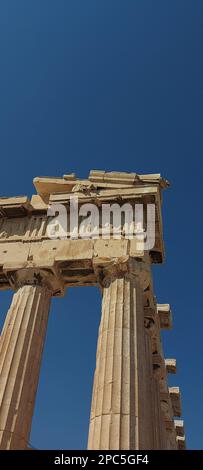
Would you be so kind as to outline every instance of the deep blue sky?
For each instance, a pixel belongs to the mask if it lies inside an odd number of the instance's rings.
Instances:
[[[48,175],[53,176],[75,171],[79,177],[86,177],[91,169],[130,171],[141,173],[159,172],[171,181],[171,188],[164,193],[164,226],[167,263],[154,269],[156,294],[159,302],[171,302],[174,318],[174,330],[164,335],[165,357],[176,357],[178,362],[178,374],[170,383],[181,386],[188,448],[203,448],[202,425],[203,418],[202,397],[203,380],[202,373],[202,333],[203,329],[202,294],[202,164],[203,54],[203,0],[0,0],[0,119],[1,195],[33,194],[32,180],[34,176]],[[30,443],[39,449],[48,448],[82,449],[86,446],[97,333],[100,316],[100,295],[96,288],[69,289],[66,298],[53,300]],[[4,292],[1,296],[1,320],[8,307],[11,295]]]

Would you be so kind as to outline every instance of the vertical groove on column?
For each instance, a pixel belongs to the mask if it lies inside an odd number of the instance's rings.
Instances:
[[[109,441],[107,445],[109,449],[119,448],[120,442],[120,422],[121,392],[120,394],[121,383],[120,379],[121,373],[121,341],[122,337],[119,327],[120,319],[118,305],[118,296],[121,288],[122,290],[122,279],[117,279],[112,285],[112,295],[110,299],[110,315],[107,344],[108,344],[107,353],[107,367],[106,369],[107,373],[105,377],[108,406],[103,411],[108,414],[108,420],[110,420],[110,426]],[[123,311],[120,315],[122,320]]]
[[[120,443],[119,449],[129,448],[130,444],[130,420],[129,416],[130,412],[130,326],[130,309],[127,300],[129,293],[129,283],[127,283],[121,278],[120,299],[120,316],[121,346],[121,368],[120,372],[121,390],[120,389],[121,396],[120,419]]]
[[[122,354],[122,371],[121,382],[122,386],[121,393],[121,399],[122,403],[121,412],[121,426],[120,430],[121,434],[121,442],[120,449],[129,449],[135,445],[134,437],[135,435],[135,421],[132,426],[132,420],[134,420],[135,413],[134,392],[135,383],[134,378],[135,378],[134,367],[134,346],[132,351],[131,348],[131,339],[133,338],[132,331],[133,333],[131,321],[133,314],[129,300],[130,298],[131,286],[131,282],[129,281],[122,280],[123,284],[123,304],[122,333],[122,341],[123,345]]]
[[[135,314],[136,316],[134,302],[135,302],[133,284],[131,280],[132,285],[130,295],[130,302],[127,307],[129,315],[129,345],[128,349],[129,349],[128,353],[129,367],[129,381],[130,385],[129,394],[129,443],[129,449],[135,449],[137,448],[136,444],[137,424],[136,412],[137,408],[136,397],[137,392],[136,373],[136,346],[135,337],[136,333],[135,324]]]
[[[0,449],[26,449],[29,436],[34,405],[35,396],[38,382],[41,358],[46,330],[51,294],[49,290],[45,287],[26,285],[20,288],[14,296],[12,304],[9,310],[2,334],[2,341],[0,355],[0,433]]]
[[[142,292],[136,280],[123,277],[113,280],[103,291],[102,314],[99,332],[96,366],[94,381],[88,445],[88,449],[99,449],[104,450],[153,448],[153,442],[152,433],[147,432],[147,426],[152,418],[150,414],[152,406],[150,400],[150,379],[146,380],[148,370],[146,364],[148,351],[146,351]]]

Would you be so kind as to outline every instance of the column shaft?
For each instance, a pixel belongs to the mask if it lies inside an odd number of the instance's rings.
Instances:
[[[45,337],[51,296],[51,292],[45,287],[30,285],[26,285],[19,288],[15,294],[10,308],[7,315],[1,338],[0,355],[0,449],[27,449],[37,388],[42,354]]]
[[[163,449],[162,450],[166,449],[166,433],[164,420],[163,415],[161,408],[160,393],[160,387],[159,382],[156,377],[155,379],[154,377],[153,384],[154,406],[153,405],[154,415],[154,420],[155,444],[155,449],[159,450]]]
[[[108,287],[103,288],[102,316],[99,333],[91,412],[88,448],[105,450],[122,449],[148,449],[153,448],[152,407],[151,398],[151,377],[146,350],[143,301],[142,290],[136,278],[123,277],[112,281]]]

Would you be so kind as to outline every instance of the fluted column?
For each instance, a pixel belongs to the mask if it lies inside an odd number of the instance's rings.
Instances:
[[[145,307],[145,321],[146,343],[146,355],[148,363],[148,374],[151,378],[151,398],[149,403],[152,408],[152,415],[153,437],[154,442],[153,445],[153,449],[155,450],[166,449],[166,437],[165,426],[164,422],[161,408],[160,395],[160,383],[159,383],[162,372],[162,364],[161,357],[158,352],[157,342],[160,342],[159,337],[160,333],[157,329],[157,325],[155,312],[156,307],[153,300],[151,299],[151,295],[149,295],[151,306]]]
[[[117,449],[148,449],[153,448],[152,405],[151,400],[151,379],[146,348],[146,336],[144,324],[144,315],[142,277],[140,273],[141,263],[133,262],[133,269],[127,265],[126,271],[115,273],[105,279],[103,291],[102,310],[102,315],[99,333],[91,412],[88,445],[88,449],[112,450]]]
[[[14,295],[12,303],[7,315],[1,338],[0,353],[0,449],[27,449],[28,443],[40,370],[41,361],[46,332],[51,295],[52,295],[51,287],[42,279],[41,275],[37,275],[31,284],[29,279],[27,286],[25,279],[19,283],[17,291]]]

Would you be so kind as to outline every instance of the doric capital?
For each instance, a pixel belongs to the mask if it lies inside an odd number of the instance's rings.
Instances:
[[[104,258],[94,258],[93,265],[94,263],[94,269],[98,279],[98,281],[102,287],[108,287],[113,280],[120,278],[124,278],[132,280],[136,280],[137,279],[143,289],[145,289],[149,286],[150,280],[150,262],[145,257],[136,259],[129,256],[125,256],[117,258],[112,258],[111,260]]]
[[[179,387],[169,387],[169,393],[172,404],[173,412],[174,412],[174,416],[180,417],[182,413],[181,396]]]
[[[171,309],[169,304],[157,304],[157,312],[159,317],[160,327],[162,329],[171,329],[172,327],[172,314]]]
[[[167,373],[169,373],[176,374],[176,359],[165,359],[165,365]]]
[[[176,420],[175,418],[174,423],[175,427],[177,436],[185,437],[183,436],[185,436],[184,425],[184,421],[179,419],[180,420]]]
[[[21,287],[27,285],[39,286],[47,288],[51,293],[52,296],[62,296],[64,293],[64,287],[63,283],[60,278],[60,276],[47,269],[24,268],[26,269],[21,269],[14,272],[8,273],[9,281],[13,289],[17,290]]]

